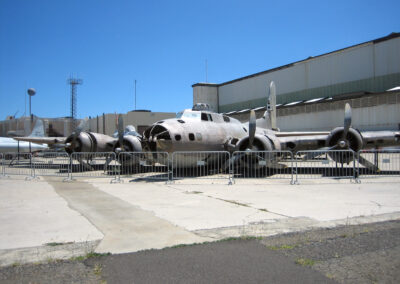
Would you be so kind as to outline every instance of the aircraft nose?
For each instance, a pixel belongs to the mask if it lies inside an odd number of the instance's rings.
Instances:
[[[169,132],[167,128],[161,125],[155,125],[152,129],[150,133],[150,140],[153,142],[155,142],[159,140],[171,140],[171,137]]]
[[[150,149],[152,149],[152,151],[167,151],[170,147],[171,137],[170,132],[168,128],[162,125],[158,124],[154,125],[156,126],[153,126],[149,133],[148,140],[150,142],[149,145]]]

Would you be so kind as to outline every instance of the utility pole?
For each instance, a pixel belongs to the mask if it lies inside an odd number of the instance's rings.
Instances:
[[[71,85],[71,96],[70,100],[71,102],[70,111],[70,115],[72,120],[71,125],[71,133],[75,130],[76,126],[77,105],[77,92],[76,94],[77,85],[79,85],[83,83],[83,80],[81,79],[76,79],[71,77],[71,78],[67,80],[67,83]]]

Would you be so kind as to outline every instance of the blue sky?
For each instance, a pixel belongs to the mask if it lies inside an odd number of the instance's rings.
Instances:
[[[38,92],[32,100],[32,113],[44,117],[57,117],[70,115],[70,88],[66,81],[71,75],[83,79],[83,85],[78,86],[78,117],[95,116],[104,113],[124,113],[134,108],[134,80],[137,80],[137,108],[155,111],[168,111],[175,112],[192,106],[192,84],[205,81],[205,59],[208,63],[208,82],[220,83],[289,63],[388,35],[392,32],[400,32],[400,23],[398,16],[400,1],[339,1],[232,1],[172,1],[36,0],[0,0],[0,120],[18,111],[17,118],[25,113],[26,88],[34,87]]]

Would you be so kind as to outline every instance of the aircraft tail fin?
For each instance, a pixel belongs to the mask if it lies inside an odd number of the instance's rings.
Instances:
[[[267,90],[267,109],[264,114],[262,118],[257,119],[256,123],[258,128],[259,127],[269,129],[277,129],[276,122],[276,90],[275,83],[272,81],[269,86]]]
[[[33,129],[31,133],[28,137],[45,137],[44,126],[43,120],[41,119],[37,119]]]
[[[269,87],[269,99],[267,109],[270,113],[271,127],[273,129],[277,129],[276,118],[276,87],[274,82],[272,80]]]

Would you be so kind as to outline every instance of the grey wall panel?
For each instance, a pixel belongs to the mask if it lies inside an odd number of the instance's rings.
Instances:
[[[281,131],[318,131],[329,130],[343,125],[344,109],[340,108],[341,109],[329,110],[317,110],[317,112],[293,114],[282,116],[278,116],[277,120],[277,124]],[[400,103],[395,104],[386,104],[375,106],[360,108],[352,108],[352,126],[363,131],[372,130],[398,130],[400,122]]]
[[[218,87],[219,101],[219,111],[225,111],[238,110],[249,107],[255,107],[264,105],[263,99],[266,95],[266,88],[273,79],[277,85],[277,102],[284,103],[292,101],[309,99],[347,93],[364,91],[373,92],[382,92],[394,86],[400,85],[400,38],[395,38],[377,43],[371,42],[336,52],[297,63],[292,66],[278,70],[260,74],[229,83],[223,84]]]
[[[283,93],[293,92],[293,91],[306,88],[305,71],[305,66],[300,64],[299,64],[292,67],[264,74],[228,84],[219,87],[219,101],[220,105],[225,105],[240,102],[246,99],[261,99],[266,97],[267,93],[267,89],[271,81],[275,82],[277,86],[277,96]]]
[[[396,73],[400,73],[400,38],[396,38],[389,41],[380,42],[375,45],[375,76],[379,76]]]
[[[308,76],[309,82],[308,87],[313,88],[364,79],[373,77],[373,52],[372,45],[370,44],[342,51],[329,55],[310,60],[305,64],[309,64],[309,72]]]

